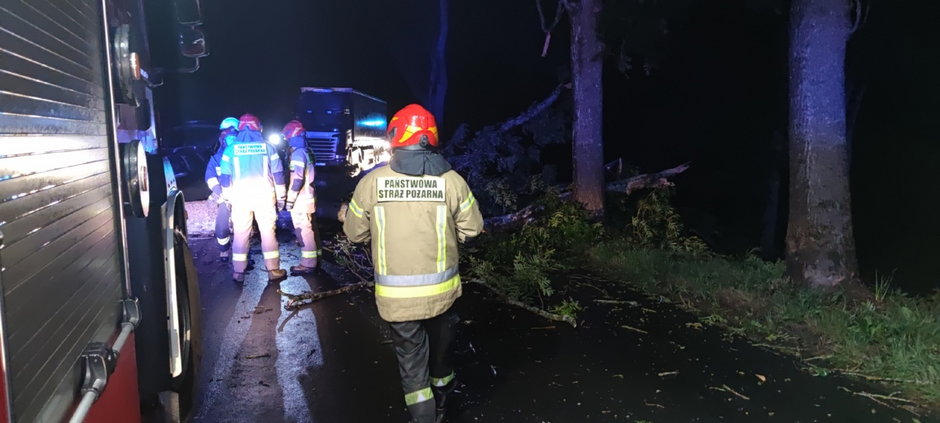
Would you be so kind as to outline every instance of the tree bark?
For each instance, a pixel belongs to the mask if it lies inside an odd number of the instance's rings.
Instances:
[[[439,126],[443,124],[445,104],[448,87],[448,81],[446,57],[446,51],[449,28],[449,15],[448,4],[449,0],[439,0],[439,30],[431,65],[427,108],[434,115]]]
[[[573,125],[573,193],[575,200],[584,204],[587,210],[598,215],[603,215],[604,183],[604,173],[602,123],[603,102],[602,81],[602,44],[597,33],[597,24],[603,0],[581,0],[577,2],[569,2],[568,12],[571,22],[571,60],[574,104]]]
[[[851,218],[848,157],[847,153],[844,66],[846,47],[851,28],[849,0],[793,0],[791,4],[791,20],[789,69],[790,73],[790,207],[787,237],[787,266],[789,275],[796,281],[815,288],[832,289],[844,283],[856,281],[858,272]]]

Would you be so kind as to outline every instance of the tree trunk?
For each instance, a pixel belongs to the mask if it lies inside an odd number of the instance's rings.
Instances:
[[[850,4],[848,0],[793,0],[791,4],[790,65],[790,207],[787,237],[787,266],[789,275],[796,281],[815,288],[832,289],[846,282],[855,282],[858,273],[852,225],[846,133],[844,63],[847,41],[850,34]]]
[[[574,199],[584,204],[588,211],[602,216],[604,204],[604,172],[602,126],[602,105],[603,101],[602,82],[602,45],[597,33],[597,26],[602,0],[582,0],[572,4],[568,11],[571,21],[571,60],[574,103],[573,128],[573,191]]]
[[[446,51],[449,27],[449,19],[448,0],[439,0],[439,31],[432,59],[429,86],[428,101],[427,108],[434,115],[439,126],[443,124],[445,103],[448,86],[448,80],[446,58]]]

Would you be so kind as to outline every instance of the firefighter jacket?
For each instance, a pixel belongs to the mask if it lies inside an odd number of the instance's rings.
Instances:
[[[218,149],[216,153],[211,156],[208,161],[204,177],[206,184],[213,194],[221,195],[222,188],[220,183],[221,169],[221,161],[225,148],[223,147]]]
[[[465,180],[451,169],[438,176],[411,176],[393,171],[390,166],[382,166],[364,176],[357,186],[345,217],[344,232],[352,242],[365,242],[371,239],[373,261],[375,268],[375,293],[378,312],[383,319],[390,322],[421,320],[434,317],[449,309],[462,292],[458,266],[458,243],[479,234],[483,228],[483,220],[476,201]]]
[[[260,132],[247,130],[239,133],[234,143],[225,148],[221,158],[220,177],[226,199],[234,203],[238,202],[275,201],[275,197],[284,199],[283,168],[281,160],[276,150],[265,142]]]
[[[316,199],[314,182],[315,180],[315,163],[311,154],[307,148],[292,148],[290,159],[290,183],[288,184],[287,201],[288,204],[293,204],[293,208],[298,209],[306,213],[315,213],[316,209]]]

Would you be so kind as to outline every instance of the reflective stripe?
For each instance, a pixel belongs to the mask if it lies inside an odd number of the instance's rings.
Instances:
[[[439,205],[437,209],[436,236],[437,234],[437,271],[442,273],[445,269],[446,253],[446,239],[445,235],[446,219],[446,205]]]
[[[405,397],[405,403],[409,406],[434,399],[432,391],[430,387],[427,387],[420,390],[406,394]]]
[[[216,168],[216,173],[217,175],[221,175],[221,168],[222,167],[218,166]]]
[[[219,245],[225,245],[229,243],[231,239],[231,237],[227,237],[223,238],[217,238],[217,241]]]
[[[226,161],[226,162],[230,161],[230,157],[226,155],[223,155],[221,159],[223,160],[221,161]]]
[[[279,159],[279,155],[276,153],[275,153],[270,156],[270,160],[275,160]]]
[[[363,216],[363,211],[360,206],[356,203],[355,199],[352,199],[349,204],[349,210],[353,212],[357,217],[362,218]]]
[[[296,166],[300,168],[303,168],[305,165],[306,164],[302,161],[297,160],[293,160],[290,162],[290,166]]]
[[[272,259],[279,258],[279,251],[270,251],[268,252],[263,252],[263,258],[266,259]]]
[[[233,180],[237,181],[238,180],[240,179],[240,173],[239,158],[235,156],[233,166]]]
[[[390,298],[414,298],[427,297],[445,293],[454,289],[460,285],[460,277],[457,275],[447,281],[435,285],[413,286],[406,286],[402,287],[377,284],[375,286],[375,295]]]
[[[385,248],[385,218],[384,207],[379,206],[375,206],[374,211],[376,215],[378,230],[378,237],[377,241],[378,249],[378,265],[376,268],[376,275],[387,275],[387,268]]]
[[[460,210],[461,212],[466,210],[471,207],[474,203],[475,202],[475,198],[471,192],[468,197],[468,198],[463,201],[460,205]]]
[[[320,255],[318,251],[302,251],[302,258],[316,258]]]
[[[401,287],[431,285],[447,281],[457,275],[459,266],[455,265],[450,268],[442,272],[429,274],[405,275],[375,275],[375,282],[382,285]]]
[[[212,177],[206,180],[207,184],[210,189],[210,190],[220,184],[218,178],[214,177]]]
[[[235,261],[248,261],[248,255],[247,253],[241,254],[243,253],[233,253],[232,256],[232,260]]]
[[[452,371],[449,375],[442,378],[437,378],[431,377],[431,384],[435,387],[443,387],[450,383],[455,377],[455,373]]]

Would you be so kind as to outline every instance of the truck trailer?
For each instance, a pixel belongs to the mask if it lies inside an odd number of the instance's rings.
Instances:
[[[187,244],[184,199],[175,182],[173,168],[165,158],[155,155],[158,129],[154,121],[152,89],[161,84],[150,54],[143,0],[21,1],[4,2],[0,10],[0,149],[0,413],[0,422],[140,422],[142,403],[162,404],[173,419],[183,421],[193,408],[193,391],[200,361],[200,310],[198,282]],[[167,25],[179,30],[173,47],[183,60],[195,63],[207,54],[200,24],[198,0],[173,0]]]
[[[387,106],[385,101],[350,88],[334,88],[302,87],[300,95],[296,103],[295,114],[305,127],[307,145],[314,153],[317,166],[346,167],[352,177],[390,159],[390,152],[386,139],[387,115]]]

